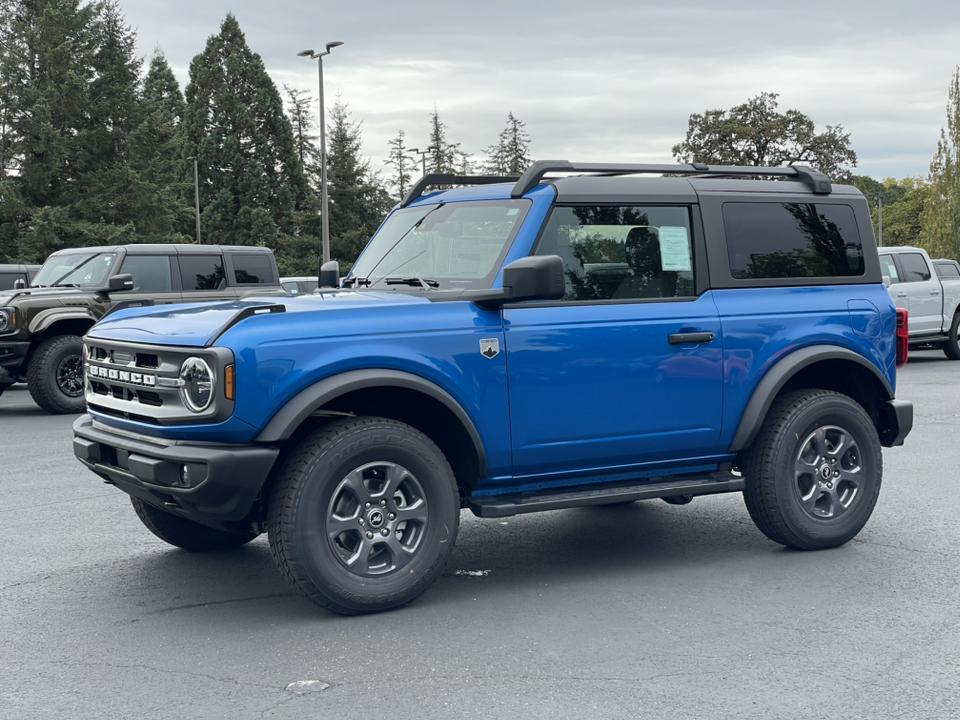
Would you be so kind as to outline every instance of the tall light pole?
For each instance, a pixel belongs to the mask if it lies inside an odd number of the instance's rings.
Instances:
[[[426,163],[425,161],[426,155],[433,151],[437,150],[437,146],[430,146],[423,150],[419,150],[418,148],[414,148],[410,149],[410,152],[420,154],[422,162],[422,173],[425,177],[426,173]]]
[[[194,167],[195,202],[196,240],[197,238],[197,244],[202,244],[201,238],[200,223],[199,193],[198,174],[198,160],[196,156],[187,157],[187,160],[192,160]]]
[[[883,247],[883,233],[882,214],[883,208],[882,195],[878,194],[873,196],[877,201],[878,215],[878,246]]]
[[[330,54],[332,48],[344,45],[340,40],[326,43],[326,52],[316,53],[311,49],[302,51],[297,56],[318,60],[319,100],[321,143],[321,211],[322,217],[321,264],[328,262],[330,258],[330,247],[326,166],[327,165],[325,135],[325,116],[324,103],[322,57]]]

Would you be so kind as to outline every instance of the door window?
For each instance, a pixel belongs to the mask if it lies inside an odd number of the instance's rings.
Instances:
[[[931,273],[923,256],[919,253],[902,253],[899,257],[901,266],[903,270],[903,282],[925,282],[931,280]]]
[[[170,260],[168,256],[140,255],[128,255],[123,261],[120,271],[121,275],[128,273],[133,276],[133,291],[157,293],[173,292]]]
[[[565,301],[599,301],[682,297],[694,295],[692,248],[689,209],[684,207],[630,206],[578,206],[554,208],[535,251],[536,255],[558,255],[563,259],[566,288]]]
[[[893,256],[889,255],[880,255],[879,257],[881,269],[881,275],[889,277],[891,281],[891,284],[900,282],[900,278],[898,272]]]

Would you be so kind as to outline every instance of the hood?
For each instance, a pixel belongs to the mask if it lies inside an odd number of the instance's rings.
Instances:
[[[18,290],[6,290],[0,291],[0,307],[6,306],[19,297],[38,297],[61,296],[84,294],[89,295],[94,293],[92,289],[87,289],[74,287],[30,287]]]
[[[269,324],[278,306],[283,308],[282,313],[314,313],[321,322],[324,315],[331,312],[348,312],[355,309],[430,303],[428,299],[421,295],[393,292],[331,290],[313,295],[246,299],[228,302],[187,304],[157,307],[128,308],[106,316],[87,333],[98,338],[158,345],[197,347],[207,346],[227,329],[240,324],[262,323]]]

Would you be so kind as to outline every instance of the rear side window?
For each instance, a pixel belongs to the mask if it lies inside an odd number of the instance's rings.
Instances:
[[[925,282],[931,280],[931,273],[923,256],[919,253],[902,253],[899,257],[904,276],[902,281],[909,282]]]
[[[946,278],[960,278],[960,269],[955,265],[951,263],[937,263],[935,267],[939,276]]]
[[[217,290],[226,287],[226,282],[222,257],[218,255],[180,255],[179,260],[184,293],[199,290]]]
[[[120,271],[121,275],[128,273],[133,276],[134,285],[133,290],[143,292],[173,292],[172,277],[169,256],[144,256],[128,255],[123,261]]]
[[[864,274],[864,257],[862,244],[852,207],[844,205],[804,203],[724,203],[723,212],[730,268],[733,277],[739,279],[827,277],[858,277]]]
[[[235,282],[239,284],[263,284],[272,283],[276,280],[273,276],[273,266],[268,255],[261,253],[259,254],[237,254],[232,256]]]

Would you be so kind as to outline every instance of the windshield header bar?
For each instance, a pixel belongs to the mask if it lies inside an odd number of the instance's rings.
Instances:
[[[521,179],[516,176],[468,176],[448,174],[429,174],[422,177],[413,186],[400,203],[400,207],[404,208],[423,195],[427,187],[439,185],[480,185],[515,182]]]

